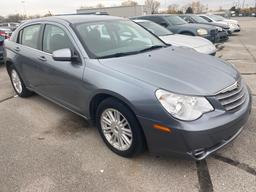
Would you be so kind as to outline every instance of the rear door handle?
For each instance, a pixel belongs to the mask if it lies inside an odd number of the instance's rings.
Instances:
[[[17,47],[16,46],[15,51],[19,52],[21,50],[19,49],[21,48]]]
[[[38,59],[45,62],[46,61],[47,61],[46,57],[44,56],[40,56]]]

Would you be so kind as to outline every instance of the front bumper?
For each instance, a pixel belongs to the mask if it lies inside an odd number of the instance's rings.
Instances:
[[[138,116],[139,121],[143,128],[147,142],[148,147],[149,151],[155,154],[166,155],[176,155],[180,156],[187,157],[197,160],[201,160],[205,158],[212,153],[213,153],[226,145],[236,138],[240,134],[243,129],[243,127],[247,121],[251,110],[251,97],[247,91],[246,101],[243,105],[238,111],[234,112],[227,112],[223,110],[215,109],[215,111],[205,114],[199,119],[195,121],[190,122],[186,122],[172,119],[168,122],[158,122],[158,121]],[[163,125],[172,129],[171,133],[162,132],[152,127],[155,124],[159,124]]]
[[[226,31],[221,31],[223,32],[218,32],[217,37],[217,42],[221,42],[225,41],[229,39],[228,34]]]
[[[216,34],[212,35],[214,34],[211,35],[211,34],[204,36],[200,36],[207,39],[213,43],[217,43],[218,40]]]
[[[194,48],[197,52],[210,55],[215,55],[217,51],[216,47],[213,45],[207,45],[203,46]]]
[[[235,27],[231,27],[230,30],[232,33],[240,32],[241,30],[240,26],[238,25]]]

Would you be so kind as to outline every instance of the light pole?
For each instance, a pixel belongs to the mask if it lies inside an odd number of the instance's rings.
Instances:
[[[21,2],[23,6],[23,14],[25,18],[27,14],[26,13],[25,0],[22,0]]]
[[[243,0],[243,3],[242,8],[244,8],[245,4],[245,0]]]

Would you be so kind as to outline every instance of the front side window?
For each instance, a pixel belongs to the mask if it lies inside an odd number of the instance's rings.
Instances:
[[[39,38],[40,34],[41,25],[31,25],[33,26],[26,27],[24,28],[22,33],[21,44],[32,48],[38,49]]]
[[[43,51],[52,54],[54,51],[67,48],[72,49],[73,49],[73,46],[68,36],[64,30],[57,26],[51,25],[46,25],[44,32],[43,41]]]
[[[153,46],[167,46],[163,42],[147,31],[140,26],[131,21],[127,20],[114,20],[112,21],[104,21],[89,23],[85,23],[77,24],[75,27],[81,40],[85,47],[87,51],[89,51],[90,55],[95,58],[101,58],[110,56],[116,54],[120,54],[120,55],[124,54],[135,53],[144,50]]]

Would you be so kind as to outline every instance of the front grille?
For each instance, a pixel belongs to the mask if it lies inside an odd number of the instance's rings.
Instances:
[[[245,92],[245,88],[243,83],[239,81],[240,82],[237,82],[231,86],[225,89],[218,94],[217,93],[216,97],[221,104],[225,109],[225,110],[230,111],[238,110],[244,103],[246,100]]]
[[[217,34],[218,33],[218,29],[215,29],[210,31],[211,35],[213,35],[213,36]]]

